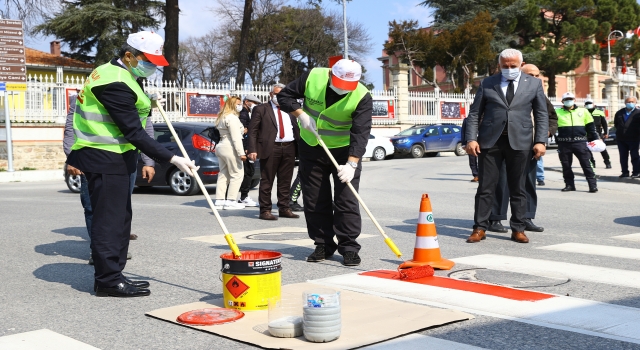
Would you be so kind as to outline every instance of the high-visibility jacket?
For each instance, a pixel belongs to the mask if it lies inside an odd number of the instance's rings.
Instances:
[[[368,89],[361,84],[358,84],[357,88],[329,107],[326,107],[325,96],[330,69],[328,68],[314,68],[311,71],[306,82],[305,89],[305,97],[302,109],[316,121],[318,133],[328,148],[336,148],[348,146],[350,143],[350,131],[352,124],[352,115],[361,100],[369,93]],[[317,146],[318,142],[315,135],[311,132],[303,128],[300,128],[300,135],[303,140],[311,146]]]
[[[136,148],[125,139],[123,134],[114,122],[105,107],[98,100],[91,90],[95,87],[120,82],[125,84],[138,96],[135,104],[143,129],[146,125],[146,121],[151,109],[151,102],[134,78],[128,71],[110,63],[106,63],[95,69],[85,82],[82,90],[78,95],[73,122],[75,140],[72,150],[76,150],[86,147],[95,148],[121,154]]]
[[[560,108],[556,109],[558,120],[558,131],[557,142],[584,142],[589,141],[587,129],[592,129],[595,134],[594,119],[586,108],[578,107],[567,111],[565,108]]]

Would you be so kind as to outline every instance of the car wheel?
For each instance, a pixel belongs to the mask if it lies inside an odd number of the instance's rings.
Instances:
[[[384,160],[386,156],[386,152],[383,147],[378,147],[373,150],[373,154],[372,159],[373,160],[377,161]]]
[[[424,148],[420,145],[414,145],[411,147],[411,151],[410,153],[413,158],[422,158],[424,155]]]
[[[188,175],[180,169],[176,168],[171,172],[169,177],[168,182],[173,193],[177,195],[184,196],[192,195],[198,193],[199,189],[198,185],[194,178]]]
[[[462,143],[458,143],[454,151],[457,156],[463,156],[467,154],[466,150],[465,149],[462,145]]]
[[[70,191],[74,193],[80,193],[81,191],[81,176],[79,175],[74,175],[66,174],[65,177],[65,182]]]
[[[440,153],[438,152],[428,152],[430,153],[425,153],[425,156],[428,157],[435,157]]]

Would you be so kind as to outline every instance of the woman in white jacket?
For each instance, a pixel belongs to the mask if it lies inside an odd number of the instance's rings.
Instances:
[[[215,207],[218,209],[243,209],[245,205],[237,202],[237,198],[244,175],[243,164],[246,158],[242,141],[244,128],[239,119],[239,113],[242,109],[241,99],[238,97],[229,97],[216,121],[216,127],[219,131],[221,137],[220,141],[216,147],[216,154],[219,160],[219,171],[217,182]]]

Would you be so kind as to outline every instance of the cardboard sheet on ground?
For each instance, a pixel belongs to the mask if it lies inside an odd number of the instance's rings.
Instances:
[[[340,349],[350,349],[380,342],[406,334],[428,328],[465,320],[472,319],[472,315],[460,311],[432,308],[426,306],[403,302],[366,294],[333,288],[341,292],[342,314],[342,332],[339,339],[328,343],[314,343],[306,341],[304,337],[292,338],[277,338],[270,335],[267,329],[268,311],[248,311],[243,318],[235,322],[216,326],[186,326],[268,349],[312,349],[317,350]],[[191,310],[214,307],[222,307],[223,303],[221,299],[208,302],[198,302],[160,309],[146,313],[146,315],[181,325],[175,320],[180,314]],[[325,287],[310,283],[301,283],[282,286],[282,294],[302,296],[302,292]]]

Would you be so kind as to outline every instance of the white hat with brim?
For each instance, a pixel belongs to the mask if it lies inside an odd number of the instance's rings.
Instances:
[[[165,57],[163,55],[163,50],[164,40],[161,36],[154,32],[146,31],[142,31],[128,35],[127,44],[137,50],[141,51],[149,61],[157,66],[168,66],[169,64]]]
[[[245,101],[248,101],[253,102],[259,104],[263,103],[262,102],[259,98],[254,95],[246,95],[244,98]]]
[[[562,95],[562,101],[563,101],[567,99],[575,99],[575,95],[574,94],[570,92],[567,92]]]
[[[352,60],[345,59],[341,59],[331,67],[332,76],[331,77],[333,86],[334,86],[340,89],[351,91],[355,90],[362,75],[362,68],[360,64]]]

